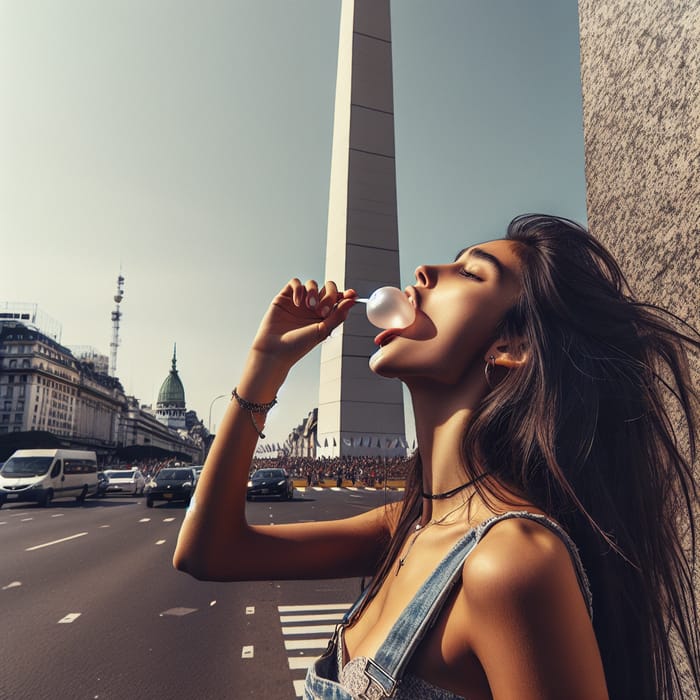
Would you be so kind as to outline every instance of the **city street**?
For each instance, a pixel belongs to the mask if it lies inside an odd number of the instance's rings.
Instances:
[[[171,568],[171,558],[185,510],[181,504],[164,504],[146,509],[144,498],[117,497],[87,500],[84,505],[58,501],[45,509],[32,504],[9,504],[0,509],[0,605],[3,633],[0,699],[6,700],[107,700],[177,698],[233,699],[248,698],[291,700],[299,696],[308,661],[323,652],[334,625],[359,592],[359,579],[293,582],[217,583],[199,582]],[[316,490],[309,488],[289,502],[258,501],[247,504],[249,522],[274,524],[350,516],[402,496],[401,492],[344,488]]]

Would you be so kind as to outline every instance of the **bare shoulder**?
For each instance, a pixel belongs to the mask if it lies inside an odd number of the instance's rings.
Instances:
[[[472,605],[481,606],[527,605],[528,611],[537,612],[531,605],[539,599],[544,604],[551,600],[551,595],[581,597],[575,570],[569,551],[562,539],[548,528],[525,518],[511,518],[493,525],[466,560],[463,570],[463,589]]]
[[[463,568],[461,597],[465,643],[479,660],[486,674],[493,697],[517,697],[523,700],[553,700],[565,697],[569,700],[607,699],[604,673],[592,624],[569,551],[563,540],[554,532],[532,520],[512,518],[496,523],[484,536],[467,559]]]

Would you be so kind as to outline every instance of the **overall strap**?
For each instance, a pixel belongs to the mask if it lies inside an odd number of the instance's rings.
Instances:
[[[488,519],[464,535],[454,546],[421,587],[395,624],[374,658],[366,660],[365,673],[382,691],[386,697],[390,697],[400,680],[410,659],[426,633],[435,622],[454,585],[460,580],[463,566],[469,554],[492,527],[499,522],[513,518],[522,518],[534,521],[546,527],[560,538],[568,549],[589,614],[592,618],[592,599],[589,583],[576,546],[566,532],[556,523],[543,515],[522,511],[505,513]]]
[[[423,584],[395,624],[373,659],[366,659],[365,674],[379,686],[387,697],[392,694],[402,676],[409,661],[425,634],[435,622],[453,587],[461,577],[462,568],[467,556],[476,544],[476,530],[472,529],[460,539]]]
[[[505,513],[488,519],[476,527],[476,545],[483,537],[496,523],[513,518],[527,519],[538,523],[547,528],[560,538],[566,546],[572,561],[576,574],[579,586],[587,606],[588,612],[591,619],[593,618],[592,596],[589,581],[576,546],[570,537],[558,523],[543,515],[526,511],[516,511]]]

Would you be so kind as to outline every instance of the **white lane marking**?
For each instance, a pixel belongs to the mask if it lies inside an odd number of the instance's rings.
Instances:
[[[104,525],[100,525],[99,528],[110,528],[111,526],[107,524],[102,524]]]
[[[245,614],[247,615],[251,615],[255,614],[255,607],[253,606],[247,606],[245,610]]]
[[[156,541],[155,545],[161,545],[165,543],[167,541],[164,539],[163,539]]]
[[[28,548],[25,549],[25,551],[33,551],[60,543],[78,538],[84,536],[88,534],[88,532],[83,532],[53,541],[45,543]]]
[[[14,581],[2,587],[2,590],[7,590],[12,588],[19,587],[22,585],[20,581]]]
[[[309,633],[320,634],[326,633],[331,634],[335,629],[334,625],[307,625],[302,626],[296,626],[282,627],[282,635],[300,635]]]
[[[252,645],[246,645],[248,646],[243,646],[242,649],[241,658],[254,658],[254,646]]]
[[[20,522],[24,522],[31,521],[35,518],[32,517],[28,517],[30,518],[24,518],[20,520]]]
[[[328,646],[328,638],[335,628],[336,624],[312,624],[320,622],[339,622],[351,603],[328,603],[297,605],[277,605],[285,649],[295,692],[299,698],[304,694],[304,682],[303,677],[317,655]],[[319,634],[328,636],[318,637]]]
[[[149,522],[150,520],[150,518],[143,518],[138,521],[138,522],[142,523],[145,522]]]
[[[209,605],[211,606],[209,607],[215,606],[217,601],[216,600],[212,600]]]
[[[346,488],[349,490],[354,491],[360,490],[357,488],[359,487],[351,486],[350,486]]]
[[[296,490],[301,492],[304,493],[307,489],[307,487],[303,486],[298,486],[300,487],[295,487]]]
[[[74,622],[77,618],[81,616],[81,613],[71,613],[69,614],[68,614],[58,621],[58,624],[69,624]]]
[[[336,487],[330,487],[330,490],[335,491],[340,491],[343,489],[340,487],[334,486]]]
[[[166,615],[173,616],[184,616],[197,611],[197,609],[193,608],[179,607],[175,607],[162,612],[158,615],[162,617]]]
[[[51,515],[52,518],[59,517],[63,517],[64,515],[64,513],[56,513]]]
[[[163,518],[163,522],[172,522],[176,519],[173,517]]]
[[[321,604],[299,605],[282,605],[278,606],[278,611],[281,613],[329,610],[339,610],[345,612],[349,608],[352,603],[335,603],[331,604]]]
[[[1,520],[0,525],[4,525],[7,524],[7,521],[2,521]]]
[[[315,491],[322,491],[324,490],[323,487],[313,487],[311,488]]]
[[[374,487],[371,487],[367,486],[366,485],[365,490],[371,491],[375,491],[378,490]]]
[[[340,612],[334,613],[311,614],[307,615],[284,615],[280,616],[280,623],[303,622],[310,622],[333,621],[341,622],[344,613]]]
[[[326,637],[324,638],[307,639],[297,640],[285,640],[284,644],[285,646],[285,650],[314,649],[326,649],[330,640]]]
[[[27,512],[22,512],[18,513],[13,513],[8,516],[10,517],[19,517],[24,516],[28,514]]]

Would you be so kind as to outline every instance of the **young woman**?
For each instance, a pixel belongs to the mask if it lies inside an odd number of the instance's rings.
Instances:
[[[565,219],[530,214],[513,220],[505,238],[466,248],[451,263],[417,268],[416,283],[405,291],[417,313],[409,328],[379,333],[372,371],[404,381],[412,396],[419,447],[411,466],[404,500],[346,520],[269,526],[248,525],[244,507],[249,465],[269,407],[291,367],[346,319],[356,293],[294,279],[276,296],[263,320],[198,485],[196,500],[182,527],[173,565],[201,579],[224,580],[372,576],[372,582],[307,678],[306,697],[573,700],[681,698],[682,677],[687,688],[700,689],[699,646],[693,581],[695,483],[685,444],[694,456],[696,395],[690,386],[685,346],[700,347],[694,331],[667,312],[633,299],[612,256],[583,228]],[[675,414],[666,413],[669,399],[677,404]]]

